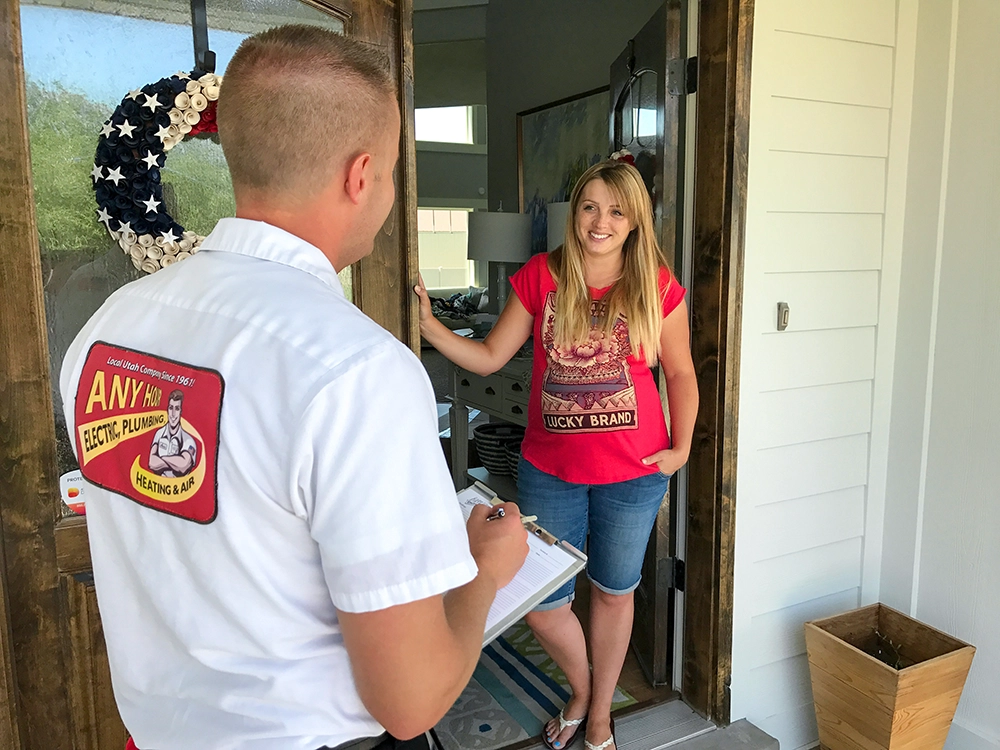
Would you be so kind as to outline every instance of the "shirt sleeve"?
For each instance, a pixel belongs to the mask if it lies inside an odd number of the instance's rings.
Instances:
[[[678,307],[683,300],[686,294],[686,289],[679,282],[676,277],[665,268],[661,268],[659,282],[661,289],[666,290],[663,294],[663,317],[665,318]]]
[[[538,292],[540,285],[541,264],[547,262],[547,254],[543,253],[534,256],[520,269],[508,279],[518,298],[527,311],[533,316],[537,315]]]
[[[439,441],[435,402],[429,380],[416,357],[394,340],[358,355],[320,389],[306,410],[293,451],[296,462],[293,488],[320,552],[324,574],[334,605],[341,611],[358,612],[374,611],[440,594],[471,581],[478,571],[470,552],[464,522]]]

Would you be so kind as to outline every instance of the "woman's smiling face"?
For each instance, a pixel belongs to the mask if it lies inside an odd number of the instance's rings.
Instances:
[[[576,233],[586,256],[601,258],[621,253],[625,241],[635,225],[625,215],[623,207],[602,179],[596,178],[587,183],[581,192],[575,219]]]

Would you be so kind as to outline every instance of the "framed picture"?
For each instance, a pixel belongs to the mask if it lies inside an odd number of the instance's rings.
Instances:
[[[519,199],[521,212],[532,215],[532,254],[547,251],[547,203],[567,201],[577,180],[586,169],[610,155],[610,96],[608,86],[516,114],[517,115]]]

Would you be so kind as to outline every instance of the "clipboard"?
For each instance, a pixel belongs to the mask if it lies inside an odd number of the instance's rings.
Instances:
[[[577,575],[586,566],[587,556],[564,541],[558,539],[533,522],[527,522],[529,552],[524,564],[512,581],[498,591],[487,617],[483,646],[487,645],[566,582]],[[497,502],[497,494],[478,481],[456,495],[467,521],[474,506],[478,504],[492,505]]]

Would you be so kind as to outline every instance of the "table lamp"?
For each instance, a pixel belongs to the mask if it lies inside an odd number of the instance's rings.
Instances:
[[[563,244],[565,238],[566,226],[570,208],[570,202],[551,202],[547,204],[547,248],[550,253]]]
[[[492,262],[496,264],[498,273],[497,290],[498,313],[504,308],[508,294],[507,263],[524,263],[530,258],[532,217],[527,214],[500,212],[480,212],[470,212],[468,224],[468,258],[472,260]]]

